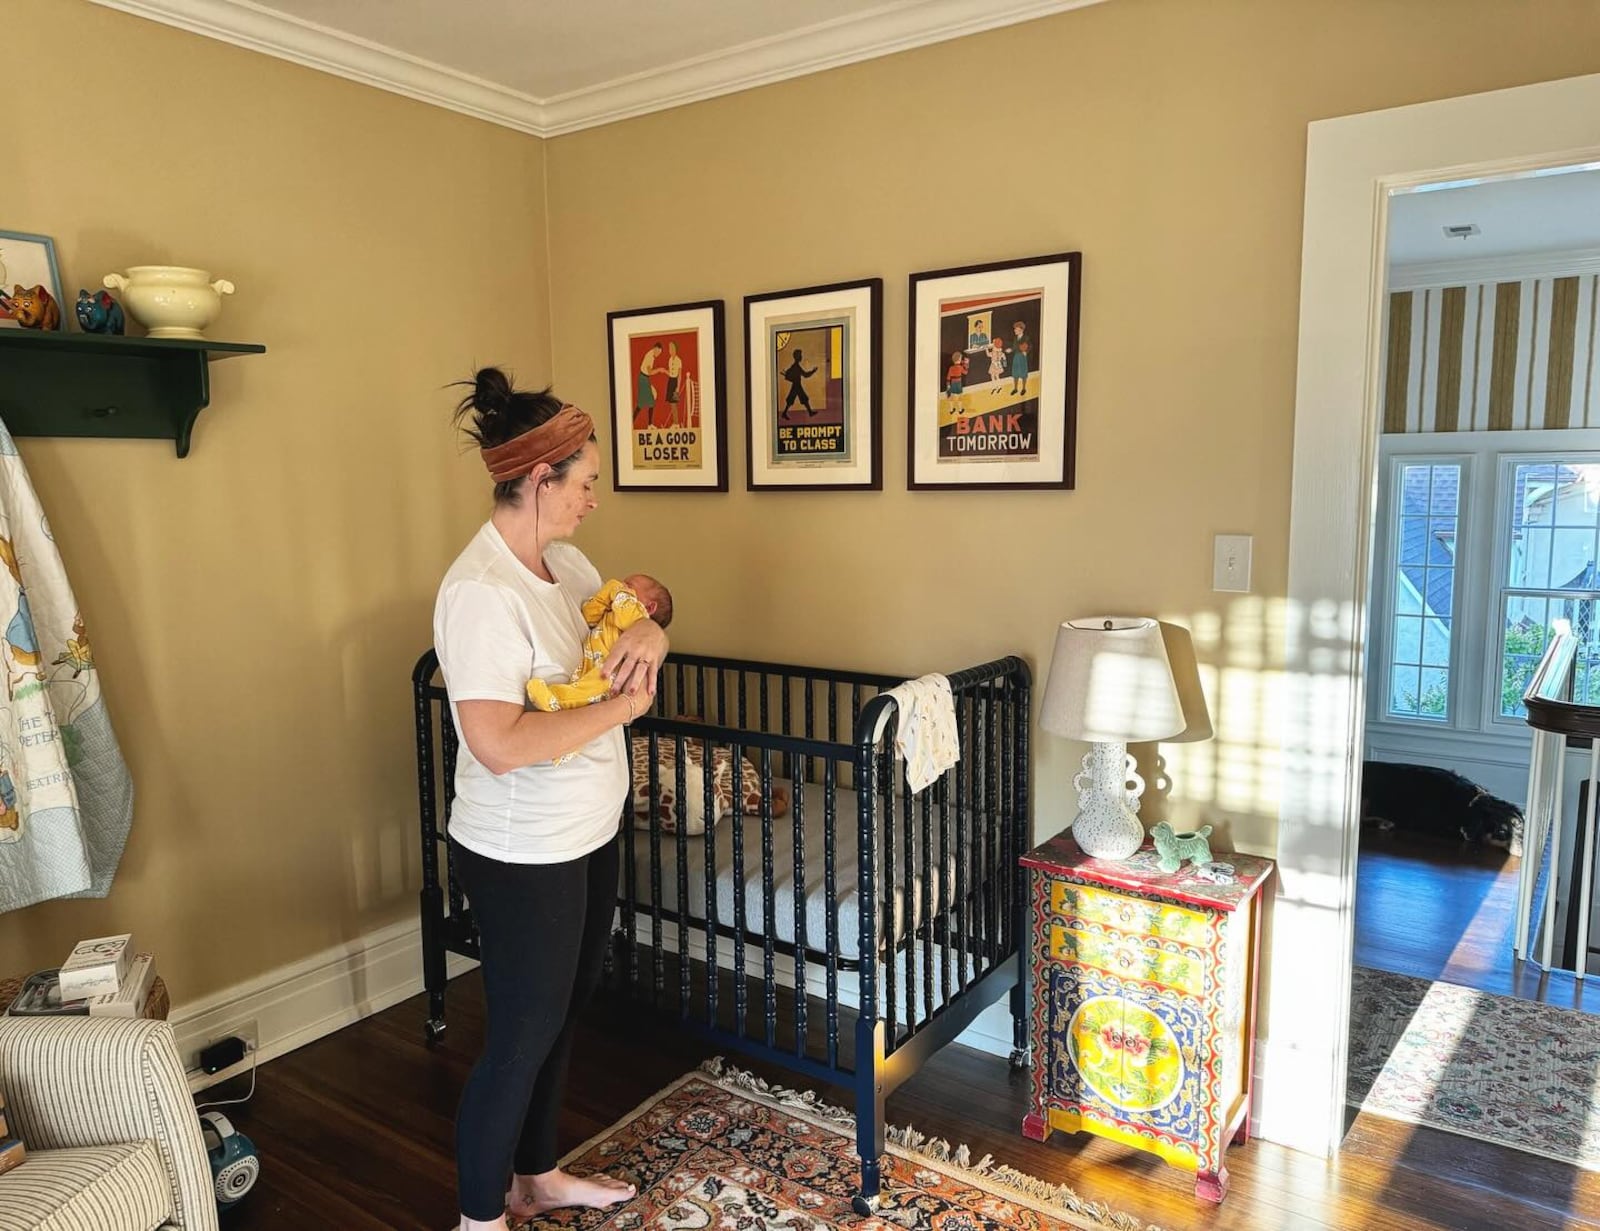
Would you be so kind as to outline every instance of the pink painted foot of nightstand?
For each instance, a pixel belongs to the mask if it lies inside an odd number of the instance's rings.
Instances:
[[[1215,1172],[1202,1170],[1197,1173],[1195,1189],[1197,1198],[1212,1203],[1220,1203],[1226,1195],[1229,1183],[1229,1174],[1226,1166],[1222,1166]]]
[[[1042,1142],[1047,1140],[1052,1130],[1047,1120],[1040,1116],[1034,1114],[1030,1114],[1024,1117],[1022,1128],[1023,1135],[1029,1139]]]
[[[1248,1116],[1241,1121],[1241,1122],[1231,1139],[1231,1145],[1236,1146],[1243,1146],[1247,1144],[1249,1140],[1249,1129]]]

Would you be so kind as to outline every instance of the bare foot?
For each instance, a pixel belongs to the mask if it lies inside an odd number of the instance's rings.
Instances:
[[[505,1216],[495,1220],[487,1221],[474,1220],[462,1216],[460,1223],[460,1231],[510,1231],[510,1225]]]
[[[550,1210],[567,1207],[604,1208],[630,1200],[637,1194],[634,1185],[602,1175],[576,1176],[557,1170],[537,1176],[516,1176],[507,1198],[508,1215],[515,1220],[530,1219]]]

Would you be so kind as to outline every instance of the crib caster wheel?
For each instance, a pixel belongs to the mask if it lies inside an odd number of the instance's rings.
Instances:
[[[425,1042],[430,1047],[438,1043],[445,1033],[446,1023],[438,1018],[427,1019],[425,1026]]]
[[[876,1214],[881,1199],[877,1196],[869,1198],[857,1193],[852,1199],[852,1209],[858,1215],[864,1217],[870,1217]]]
[[[1013,1072],[1032,1067],[1032,1049],[1028,1047],[1013,1050],[1010,1054],[1009,1061],[1010,1068]]]

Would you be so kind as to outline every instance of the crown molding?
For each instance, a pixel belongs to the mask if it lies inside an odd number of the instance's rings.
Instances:
[[[645,73],[545,99],[545,135],[556,136],[990,30],[1101,3],[1106,0],[1022,0],[1006,6],[987,0],[900,0],[865,12],[809,27],[795,33],[753,41]]]
[[[786,35],[757,40],[661,68],[544,99],[538,98],[322,25],[291,16],[246,0],[91,0],[97,4],[537,136],[552,137],[1100,3],[1106,0],[1022,0],[1008,7],[981,0],[902,0]]]
[[[1475,283],[1600,273],[1600,248],[1575,249],[1436,262],[1395,265],[1390,268],[1389,291],[1401,291],[1466,285]]]
[[[543,136],[541,100],[339,31],[299,19],[244,0],[91,0],[97,4],[285,60],[528,133]]]

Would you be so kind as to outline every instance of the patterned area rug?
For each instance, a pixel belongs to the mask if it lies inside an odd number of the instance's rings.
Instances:
[[[882,1203],[876,1217],[854,1215],[850,1198],[859,1180],[852,1114],[804,1094],[769,1086],[756,1077],[715,1060],[660,1092],[619,1123],[569,1155],[562,1165],[579,1174],[602,1172],[636,1183],[640,1196],[625,1205],[604,1211],[563,1209],[526,1226],[606,1231],[887,1231],[1155,1231],[1135,1218],[1077,1198],[1071,1191],[998,1166],[987,1157],[972,1165],[965,1151],[906,1130],[895,1131],[884,1166]]]
[[[1591,1115],[1591,1103],[1600,1091],[1600,1018],[1554,1006],[1358,967],[1353,983],[1348,1104],[1382,1117],[1432,1126],[1600,1171],[1600,1126]]]

